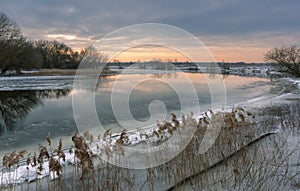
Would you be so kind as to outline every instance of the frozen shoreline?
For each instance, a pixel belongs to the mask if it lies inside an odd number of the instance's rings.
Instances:
[[[57,178],[50,173],[46,170],[44,172],[37,176],[33,173],[36,173],[36,168],[30,167],[29,170],[24,166],[20,166],[14,173],[3,174],[3,172],[1,169],[0,175],[1,179],[0,180],[0,185],[6,185],[11,183],[14,184],[20,184],[26,181],[31,181],[43,178],[50,175],[50,179]],[[270,105],[283,104],[288,104],[296,100],[300,100],[299,92],[298,94],[289,93],[285,93],[283,90],[279,95],[272,97],[262,97],[254,99],[241,103],[237,104],[236,106],[240,105],[248,109],[259,110]],[[298,87],[298,92],[300,88],[300,80],[298,79],[284,78],[279,80],[285,83],[289,83],[294,85]],[[74,155],[66,153],[66,161],[61,161],[62,165],[69,164],[73,164],[77,161],[74,159]],[[58,75],[54,77],[26,77],[29,79],[47,79],[45,80],[54,79],[62,79]],[[136,138],[141,136],[133,134],[131,138],[132,144],[138,144]],[[96,144],[90,149],[96,153],[97,153]],[[46,161],[44,169],[50,169],[46,166],[49,165]],[[7,181],[13,176],[12,183]],[[73,79],[69,76],[63,79]],[[149,135],[152,131],[144,132]],[[14,79],[19,80],[19,78],[17,77]],[[144,141],[143,139],[139,141]],[[28,179],[28,175],[30,175],[29,177]],[[118,135],[115,136],[118,137]],[[105,143],[100,143],[103,144]]]
[[[0,180],[0,185],[19,184],[23,184],[26,180],[30,182],[34,180],[41,179],[50,175],[50,181],[58,177],[53,175],[54,173],[49,172],[48,162],[45,162],[43,166],[45,170],[40,172],[38,176],[35,174],[37,171],[36,167],[31,167],[33,166],[26,167],[26,165],[22,166],[22,165],[12,172],[6,172],[6,173],[1,170],[0,175],[1,179]],[[272,103],[273,105],[292,102],[290,100],[300,99],[300,96],[298,95],[288,93],[288,94],[279,95],[275,97],[271,98],[267,98],[258,100],[254,100],[244,103],[238,104],[246,108],[251,104],[251,108],[255,110],[259,110],[266,107]],[[128,145],[132,144],[133,145],[138,144],[146,140],[146,137],[140,139],[140,133],[146,134],[151,138],[153,130],[152,128],[137,133],[133,131],[129,132],[128,131],[129,139]],[[120,134],[116,134],[111,136],[115,138],[113,138],[112,144],[107,145],[106,141],[95,142],[89,145],[91,150],[94,154],[100,154],[98,148],[99,144],[103,146],[99,147],[108,146],[111,150],[115,149],[113,147],[116,141],[120,136]],[[66,161],[60,160],[61,165],[64,166],[70,164],[74,165],[76,162],[74,153],[71,154],[66,151],[65,153],[66,157]],[[281,132],[280,127],[278,130],[274,129],[271,133],[277,133]],[[202,116],[203,118],[204,114],[203,113],[197,117],[198,119]],[[227,111],[231,111],[230,107]],[[255,105],[252,103],[255,102]],[[25,161],[22,163],[25,164]],[[171,135],[166,135],[169,136]],[[157,127],[156,128],[157,131]]]
[[[28,90],[37,90],[60,89],[69,89],[73,88],[73,82],[75,77],[78,78],[88,79],[88,76],[84,75],[77,76],[73,75],[57,75],[53,76],[49,75],[43,76],[27,76],[0,76],[0,91]],[[184,70],[163,70],[145,69],[132,68],[128,69],[112,69],[112,75],[117,74],[123,74],[127,75],[134,74],[158,74],[156,75],[163,74],[173,74],[179,72],[184,72]],[[229,73],[223,75],[234,75],[248,77],[257,77],[271,79],[272,75],[268,73],[269,69],[263,68],[262,67],[260,71],[257,67],[252,71],[259,71],[263,73],[252,72],[251,73],[252,69],[247,69],[250,71],[245,73],[242,69],[233,68]],[[292,83],[300,88],[300,79],[295,79],[283,77],[284,78],[275,78],[275,80],[286,81]],[[81,74],[94,74],[88,71]],[[203,74],[210,74],[204,71]],[[220,73],[214,73],[217,74],[222,74]]]

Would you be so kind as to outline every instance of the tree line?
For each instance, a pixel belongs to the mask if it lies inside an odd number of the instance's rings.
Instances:
[[[61,42],[44,40],[32,41],[25,37],[22,33],[18,25],[4,13],[0,13],[0,75],[4,75],[9,71],[15,71],[16,74],[20,74],[22,69],[56,68],[65,69],[76,69],[84,58],[84,63],[88,68],[89,63],[93,67],[98,67],[97,63],[107,61],[107,56],[101,53],[94,47],[90,46],[79,51],[74,51],[72,48]],[[295,46],[291,47],[280,47],[274,48],[265,54],[265,61],[273,62],[275,66],[277,66],[279,71],[283,72],[291,76],[300,77],[300,49]]]
[[[19,26],[11,19],[4,13],[0,13],[0,67],[1,75],[5,75],[9,71],[15,71],[16,74],[20,74],[22,70],[27,69],[53,68],[66,69],[76,69],[79,65],[83,58],[87,55],[91,55],[96,56],[98,61],[104,61],[106,57],[103,54],[99,53],[95,47],[91,46],[84,48],[79,51],[75,51],[70,47],[62,42],[45,40],[32,41],[27,38],[23,35]]]

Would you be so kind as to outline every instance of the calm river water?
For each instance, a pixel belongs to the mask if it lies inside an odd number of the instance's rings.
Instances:
[[[54,142],[58,142],[57,139],[62,137],[64,146],[71,144],[71,137],[77,130],[72,107],[72,96],[76,95],[81,100],[75,103],[85,109],[86,100],[92,93],[95,97],[95,104],[98,116],[101,123],[105,128],[112,128],[114,132],[122,130],[122,125],[118,124],[117,118],[121,118],[130,124],[132,119],[142,123],[148,121],[150,117],[149,105],[158,103],[157,111],[164,110],[169,116],[169,113],[179,111],[183,106],[180,101],[181,97],[186,101],[184,107],[192,110],[195,100],[188,101],[193,98],[190,98],[187,92],[178,92],[167,82],[171,81],[183,91],[186,86],[193,84],[198,99],[196,100],[200,105],[201,110],[204,111],[211,107],[211,92],[206,79],[223,79],[216,82],[219,83],[224,83],[226,90],[227,106],[231,105],[268,94],[273,85],[270,80],[256,77],[225,76],[217,76],[206,75],[199,73],[173,73],[133,74],[129,74],[110,76],[104,78],[100,78],[95,89],[91,88],[73,89],[73,78],[69,77],[40,77],[28,78],[24,77],[8,78],[0,78],[0,156],[8,152],[25,148],[31,150],[38,150],[38,144],[46,145],[45,138],[49,131]],[[126,102],[133,118],[126,119],[127,115],[122,116],[121,110],[116,118],[111,105],[112,91],[114,95],[114,102],[121,107],[123,102]],[[219,103],[217,98],[215,105],[219,107],[226,107],[221,98]],[[214,89],[215,95],[222,94],[222,90]],[[190,81],[180,76],[184,74]],[[83,116],[84,119],[88,120],[90,116]],[[129,98],[125,97],[130,90]],[[165,103],[162,109],[160,103]],[[131,84],[135,84],[133,88]],[[118,84],[116,88],[116,81]]]

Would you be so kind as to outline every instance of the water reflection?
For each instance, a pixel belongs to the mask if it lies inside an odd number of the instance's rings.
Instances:
[[[0,135],[5,132],[9,130],[13,130],[16,123],[21,120],[25,118],[28,113],[34,109],[34,108],[43,104],[42,99],[57,99],[61,97],[66,96],[70,93],[70,89],[62,89],[58,90],[42,90],[36,91],[32,90],[28,91],[1,91],[0,94]]]
[[[78,130],[74,119],[72,101],[72,95],[78,94],[79,98],[78,102],[79,107],[82,111],[82,120],[87,121],[90,119],[89,112],[91,108],[86,106],[89,98],[94,99],[97,113],[99,120],[104,127],[108,129],[110,128],[114,131],[119,131],[123,128],[119,124],[112,107],[112,100],[115,104],[120,105],[126,102],[129,108],[133,119],[129,118],[121,112],[118,119],[128,122],[131,128],[135,128],[132,122],[133,120],[143,123],[151,119],[149,108],[152,102],[159,100],[164,104],[166,113],[181,111],[181,104],[177,92],[166,82],[171,81],[182,88],[182,95],[189,111],[189,107],[193,108],[194,100],[189,97],[185,88],[189,82],[180,76],[180,73],[170,72],[172,73],[125,74],[101,78],[92,86],[84,86],[89,79],[88,77],[82,77],[84,83],[82,89],[44,90],[0,91],[0,154],[6,150],[12,150],[30,145],[35,149],[37,144],[44,144],[46,135],[51,132],[51,139],[72,136],[73,133]],[[225,83],[227,94],[227,104],[232,105],[250,99],[256,98],[268,93],[272,84],[266,79],[258,78],[242,77],[230,75],[224,79],[219,76],[212,76],[202,73],[184,73],[193,84],[198,97],[201,111],[205,111],[211,108],[211,90],[206,81],[213,77],[217,77],[216,83]],[[215,103],[220,109],[223,105],[222,99],[216,99]],[[125,96],[127,91],[131,92],[128,97]],[[114,88],[117,82],[120,88]],[[114,101],[111,98],[113,93],[115,97]],[[72,140],[66,137],[63,141]],[[37,86],[37,88],[42,88],[45,86]],[[60,81],[61,85],[66,81]],[[62,143],[66,146],[70,143]],[[217,95],[219,90],[215,89]],[[136,82],[141,82],[133,86]],[[160,108],[155,108],[160,112]],[[40,83],[37,79],[36,84]],[[163,117],[158,119],[162,121]]]
[[[177,78],[179,74],[176,72],[174,73],[164,73],[152,74],[151,76],[152,78],[156,78],[161,79],[161,78],[170,79],[177,79]]]

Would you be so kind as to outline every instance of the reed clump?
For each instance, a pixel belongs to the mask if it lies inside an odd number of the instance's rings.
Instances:
[[[62,148],[61,138],[57,148],[52,151],[50,133],[46,138],[48,146],[40,146],[39,153],[34,153],[32,158],[29,153],[26,162],[27,168],[36,167],[37,177],[44,175],[47,169],[45,164],[49,163],[48,168],[51,179],[58,179],[58,188],[62,190],[143,190],[201,190],[205,189],[226,190],[283,190],[290,184],[292,189],[298,187],[299,170],[290,172],[291,165],[288,160],[296,152],[300,153],[298,147],[289,150],[286,136],[275,136],[273,132],[280,125],[283,129],[293,133],[299,133],[299,116],[300,104],[293,106],[267,109],[263,112],[251,112],[241,107],[237,107],[230,110],[208,111],[199,116],[192,113],[186,115],[182,114],[179,118],[172,112],[170,121],[158,122],[153,129],[136,132],[125,130],[113,135],[110,129],[96,138],[87,131],[80,135],[76,133],[72,136],[73,146],[67,151]],[[187,132],[194,132],[192,139],[184,149],[173,159],[156,167],[138,170],[128,169],[110,164],[101,159],[105,155],[108,159],[114,152],[119,153],[121,159],[124,154],[124,147],[133,147],[147,144],[153,147],[167,143],[166,149],[178,148],[182,146],[174,142],[167,142],[168,140],[172,141],[174,137],[185,138]],[[20,165],[20,161],[25,158],[26,150],[18,152],[14,151],[3,156],[2,164],[9,173]],[[207,152],[203,154],[198,153],[205,134],[218,127],[222,127],[219,135]],[[74,171],[63,179],[65,171],[63,166],[73,156]],[[165,151],[161,151],[155,159],[161,161]],[[73,180],[73,184],[68,183]]]
[[[84,177],[90,170],[94,170],[94,167],[92,159],[92,154],[87,143],[86,142],[83,136],[81,136],[75,133],[75,134],[72,138],[75,148],[75,155],[78,160],[79,160],[79,164],[81,168],[81,175],[80,179],[84,181]]]

